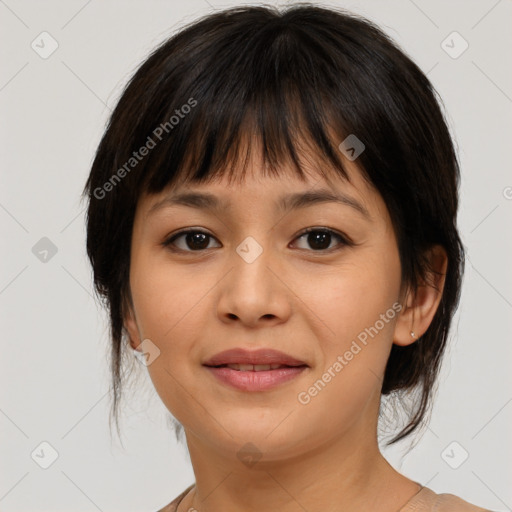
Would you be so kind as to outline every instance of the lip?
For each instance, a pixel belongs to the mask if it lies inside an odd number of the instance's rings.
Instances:
[[[309,367],[306,363],[282,352],[272,349],[245,350],[241,348],[237,348],[218,353],[203,364],[211,374],[224,384],[242,391],[264,391],[272,389],[297,377]],[[234,364],[257,365],[284,365],[280,368],[255,371],[234,369],[224,365],[234,365]]]
[[[278,364],[285,365],[290,367],[308,365],[303,361],[297,359],[283,352],[273,349],[268,349],[264,348],[255,350],[249,350],[241,348],[235,348],[218,353],[202,364],[210,367],[228,364],[253,364],[251,365]]]
[[[297,377],[308,368],[307,366],[285,367],[273,370],[251,371],[243,371],[237,370],[227,367],[210,367],[206,366],[207,370],[221,382],[239,390],[253,392],[270,390]]]

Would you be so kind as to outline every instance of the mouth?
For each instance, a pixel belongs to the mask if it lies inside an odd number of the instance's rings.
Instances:
[[[301,365],[270,364],[269,364],[225,364],[214,366],[205,365],[211,368],[229,368],[233,370],[245,372],[249,371],[256,372],[275,370],[285,368],[293,368],[308,367],[305,364]]]
[[[262,349],[251,351],[239,348],[221,352],[203,363],[204,367],[215,377],[217,381],[229,387],[244,391],[266,391],[277,387],[298,377],[310,366],[306,363],[282,352],[271,349]]]
[[[254,350],[250,350],[242,348],[234,348],[216,354],[202,364],[204,365],[214,367],[234,365],[249,367],[250,366],[256,367],[265,366],[284,366],[293,367],[305,365],[307,366],[306,362],[298,359],[278,350],[267,348],[262,348]]]
[[[217,381],[231,388],[248,392],[259,392],[271,390],[288,382],[298,377],[307,370],[308,365],[292,366],[286,366],[280,365],[272,370],[269,365],[243,365],[229,364],[231,365],[209,366],[204,367],[215,377]]]

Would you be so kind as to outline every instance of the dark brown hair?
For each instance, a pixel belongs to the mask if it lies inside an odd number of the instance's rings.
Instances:
[[[392,443],[412,433],[427,415],[452,319],[459,300],[465,253],[456,226],[458,203],[459,167],[453,143],[440,106],[443,102],[424,73],[385,33],[369,20],[343,10],[298,3],[281,10],[268,6],[231,8],[208,15],[187,26],[157,47],[131,77],[113,112],[96,153],[82,196],[87,196],[87,252],[92,265],[96,292],[109,309],[114,413],[117,423],[117,406],[121,394],[123,353],[129,349],[123,324],[124,313],[130,302],[129,276],[131,235],[137,202],[143,193],[156,193],[179,182],[206,182],[225,173],[231,163],[231,175],[243,175],[249,156],[240,149],[247,138],[261,143],[263,160],[276,175],[282,162],[289,161],[302,177],[299,144],[305,141],[318,158],[329,162],[339,175],[348,179],[338,145],[352,133],[366,146],[356,162],[364,179],[379,192],[387,206],[397,238],[403,283],[415,290],[430,273],[426,251],[435,244],[443,245],[449,260],[441,302],[429,328],[417,342],[405,347],[393,345],[385,372],[381,394],[417,390],[415,407]]]

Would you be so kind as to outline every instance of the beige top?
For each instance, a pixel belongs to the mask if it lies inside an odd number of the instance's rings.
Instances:
[[[481,508],[471,504],[451,494],[437,494],[427,487],[422,487],[420,491],[409,500],[398,512],[492,512],[487,509]],[[157,512],[176,512],[178,505],[189,491],[196,485],[192,484],[169,504]]]

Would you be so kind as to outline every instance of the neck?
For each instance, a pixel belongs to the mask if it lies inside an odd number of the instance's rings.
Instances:
[[[267,460],[263,457],[253,464],[244,464],[235,456],[231,457],[186,431],[187,441],[196,480],[196,485],[183,501],[178,510],[196,509],[201,512],[212,512],[221,510],[225,512],[254,512],[264,510],[278,510],[282,512],[294,512],[305,509],[309,512],[359,511],[365,508],[375,511],[399,510],[419,489],[418,485],[394,470],[380,453],[376,436],[371,436],[367,430],[355,428],[350,433],[325,442],[296,456],[274,460]]]

